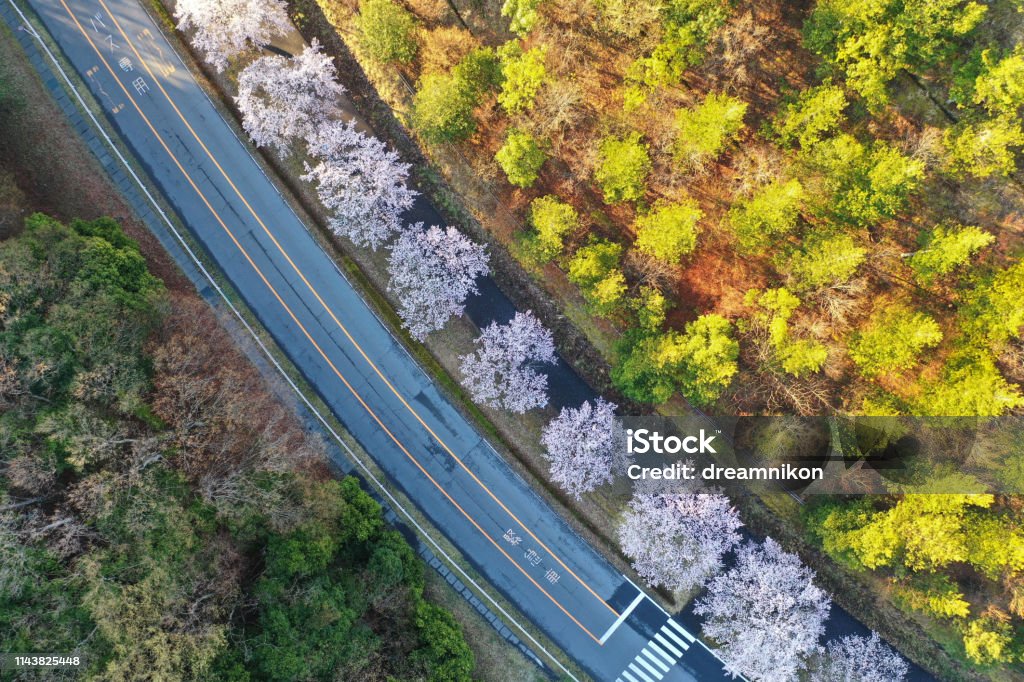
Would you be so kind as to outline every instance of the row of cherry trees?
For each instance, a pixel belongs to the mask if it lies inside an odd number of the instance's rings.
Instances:
[[[647,583],[683,593],[704,588],[694,612],[704,617],[703,633],[720,645],[718,651],[729,673],[764,682],[792,681],[804,676],[819,682],[897,682],[905,677],[909,666],[873,632],[870,637],[850,636],[819,646],[832,603],[825,592],[813,584],[814,574],[795,554],[787,553],[772,539],[741,543],[739,515],[725,495],[694,486],[685,492],[666,492],[653,486],[639,486],[621,519],[617,534],[623,552],[632,559],[634,569]],[[623,467],[616,449],[614,405],[600,398],[576,408],[565,408],[543,431],[542,440],[550,466],[551,480],[577,499],[612,480],[613,472]],[[733,551],[736,559],[726,572],[724,558]]]
[[[270,148],[283,157],[305,151],[303,180],[313,184],[323,206],[328,210],[331,230],[360,247],[388,247],[389,290],[397,297],[402,323],[417,341],[442,328],[450,318],[463,313],[466,299],[477,291],[475,280],[489,271],[486,250],[453,227],[406,225],[402,219],[418,194],[408,184],[409,167],[381,141],[359,130],[354,120],[343,120],[337,102],[346,89],[338,82],[334,64],[315,41],[300,54],[292,58],[276,55],[256,57],[239,72],[236,102],[246,132],[257,146]],[[531,313],[518,314],[508,324],[487,326],[477,341],[477,349],[462,359],[464,383],[476,402],[521,413],[547,404],[547,378],[537,366],[554,361],[553,337]],[[290,27],[282,0],[179,0],[176,11],[180,29],[191,33],[192,43],[215,69],[223,72],[231,60],[253,52]]]
[[[849,637],[818,646],[831,605],[828,596],[813,584],[813,572],[771,539],[741,544],[739,516],[723,493],[699,490],[679,494],[640,489],[630,502],[619,527],[620,544],[646,582],[676,591],[705,590],[695,609],[704,619],[704,633],[718,643],[728,672],[755,680],[776,681],[793,680],[806,669],[814,680],[892,682],[903,678],[907,665],[874,634],[870,637]],[[476,279],[489,271],[486,250],[453,227],[406,225],[402,218],[417,196],[408,184],[409,167],[381,142],[342,118],[336,102],[344,92],[332,61],[315,41],[297,57],[261,56],[251,61],[239,74],[237,103],[245,130],[258,146],[269,147],[284,157],[303,149],[306,155],[304,180],[313,184],[324,207],[330,212],[331,230],[361,247],[388,248],[389,289],[400,302],[398,312],[409,333],[419,341],[464,311],[465,299],[476,291]],[[475,350],[460,359],[464,385],[476,402],[519,414],[548,404],[547,376],[540,369],[556,360],[553,337],[531,312],[518,313],[506,324],[491,324],[477,337]],[[613,404],[599,398],[575,408],[564,408],[543,430],[542,438],[553,481],[576,499],[611,481],[617,467]],[[179,0],[176,11],[180,29],[191,32],[193,44],[218,71],[226,69],[231,59],[253,51],[290,27],[282,0]],[[727,553],[736,552],[733,567],[723,572]]]

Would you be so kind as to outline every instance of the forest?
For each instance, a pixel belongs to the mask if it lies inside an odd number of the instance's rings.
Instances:
[[[484,419],[513,417],[518,450],[542,450],[543,476],[617,546],[639,578],[694,611],[727,671],[755,680],[901,680],[909,666],[876,632],[825,639],[833,597],[908,656],[950,679],[1017,679],[1024,654],[1024,539],[1019,496],[985,489],[964,467],[971,456],[992,464],[1006,490],[1020,490],[1020,443],[988,441],[989,450],[934,449],[925,469],[910,470],[880,493],[792,500],[776,491],[728,496],[717,490],[662,491],[616,485],[613,424],[618,406],[600,397],[554,411],[543,366],[556,360],[552,315],[526,310],[479,330],[460,319],[478,278],[510,254],[607,356],[572,360],[610,369],[611,397],[631,409],[697,408],[720,414],[1019,416],[1024,274],[1019,258],[1021,54],[1017,46],[1021,17],[1013,3],[939,2],[819,3],[810,7],[675,0],[636,3],[509,0],[504,3],[376,0],[318,2],[374,85],[425,151],[428,162],[352,119],[346,53],[295,31],[314,19],[308,3],[252,0],[178,0],[173,20],[264,157],[310,205],[337,248],[377,275],[410,348],[458,340],[447,366]],[[329,511],[284,544],[299,555],[291,569],[318,584],[351,553],[369,559],[363,575],[388,568],[403,586],[404,563],[377,558],[384,538],[319,533],[339,521]],[[220,482],[180,445],[164,456],[197,486],[214,519],[234,529],[237,511],[221,499],[274,497],[274,465],[241,460],[247,472]],[[488,231],[487,240],[470,226],[408,224],[404,213],[439,168]],[[443,647],[458,676],[470,667],[455,636],[431,639],[402,642],[414,675],[435,674]],[[270,584],[279,567],[267,559],[256,593],[261,607],[282,595]],[[256,653],[214,657],[212,665],[254,665]],[[353,616],[379,623],[371,590]],[[176,429],[157,399],[143,415]],[[497,201],[488,212],[475,203],[481,182]],[[260,48],[276,40],[296,46],[293,56]],[[871,448],[858,452],[838,440],[844,457],[872,460]],[[262,541],[270,557],[277,528],[270,520]],[[160,388],[160,346],[152,353],[156,396]],[[104,228],[78,222],[69,228],[87,237]],[[903,442],[897,420],[879,441]],[[270,637],[282,621],[262,622],[255,628]],[[781,517],[770,523],[757,514],[767,505]],[[468,163],[473,188],[453,169]],[[308,541],[322,552],[314,561],[301,547]]]
[[[502,4],[324,0],[325,13],[346,32],[369,73],[395,70],[416,93],[384,92],[427,149],[438,157],[459,155],[517,219],[518,228],[503,224],[494,235],[555,292],[574,285],[587,315],[615,342],[612,381],[625,396],[640,402],[659,404],[678,391],[696,406],[728,413],[1001,414],[1022,405],[1019,339],[1024,273],[1019,264],[1022,196],[1017,156],[1024,143],[1020,114],[1024,57],[1019,42],[1024,17],[1013,2],[819,3],[806,9],[779,3],[730,3],[714,0],[577,1],[511,0]]]
[[[710,414],[1018,416],[1023,405],[1024,203],[1020,157],[1024,144],[1024,7],[1011,0],[756,3],[715,0],[492,0],[317,0],[381,97],[495,242],[512,254],[604,356],[617,399],[678,410],[674,395]],[[814,546],[967,666],[948,676],[998,680],[1024,660],[1024,526],[1019,494],[1020,448],[1005,440],[990,456],[1003,486],[1000,493],[962,470],[967,452],[930,452],[932,467],[890,486],[887,494],[813,498],[787,521]],[[767,679],[763,666],[723,623],[757,609],[736,594],[747,563],[783,572],[788,559],[767,541],[757,550],[730,540],[737,521],[714,495],[683,498],[637,494],[614,505],[619,544],[643,579],[677,593],[701,590],[706,635],[723,646],[725,660],[753,679]],[[577,500],[614,481],[608,427],[615,406],[601,400],[560,412],[541,436],[553,483]],[[804,627],[776,646],[793,654],[773,662],[777,672],[800,656],[793,643],[823,620],[821,603],[804,605]],[[476,401],[517,412],[545,404],[514,405],[484,390]],[[720,558],[734,549],[741,565],[722,575]],[[550,347],[537,333],[535,362],[543,362]],[[892,668],[881,675],[839,679],[898,679]],[[480,372],[465,372],[464,384],[475,386]],[[807,670],[822,675],[812,654]],[[588,428],[587,444],[574,437]]]
[[[339,480],[327,468],[323,446],[270,391],[220,326],[211,309],[193,294],[169,291],[148,269],[136,243],[111,219],[61,221],[34,213],[19,233],[0,243],[0,628],[6,650],[84,654],[88,679],[221,680],[379,679],[470,680],[475,660],[453,615],[424,598],[424,566],[401,535],[384,524],[380,507],[352,477]]]

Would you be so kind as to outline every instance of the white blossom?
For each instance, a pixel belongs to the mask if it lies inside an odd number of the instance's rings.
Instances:
[[[243,118],[243,127],[258,146],[270,146],[285,154],[294,138],[307,138],[337,110],[337,99],[345,90],[336,79],[336,72],[331,58],[321,52],[319,43],[315,40],[298,57],[264,56],[252,62],[239,74],[238,95],[235,99]]]
[[[633,560],[633,568],[650,584],[663,586],[671,590],[687,590],[700,586],[709,578],[722,570],[722,557],[740,542],[740,536],[736,531],[742,524],[737,513],[726,496],[719,493],[694,491],[656,494],[636,493],[632,499],[618,530],[619,541],[625,554]]]
[[[320,200],[331,213],[330,225],[334,232],[349,239],[359,246],[369,245],[374,250],[402,229],[401,214],[412,206],[416,193],[407,186],[408,164],[401,163],[397,154],[387,148],[385,144],[356,130],[354,122],[331,120],[312,133],[308,140],[310,153],[319,159],[315,165],[307,164],[303,180],[316,183]]]
[[[191,44],[204,54],[206,60],[220,72],[228,66],[228,60],[255,47],[270,43],[273,36],[292,30],[283,0],[177,0],[174,13],[178,23],[178,29],[184,32],[192,31]]]
[[[414,338],[421,340],[429,333],[442,328],[451,317],[462,314],[466,298],[477,291],[476,278],[489,272],[487,255],[484,246],[474,242],[453,227],[442,229],[436,225],[424,230],[422,223],[417,223],[401,233],[390,249],[388,269],[391,278],[388,287],[400,301],[399,313],[404,325]]]
[[[578,408],[564,408],[543,430],[541,441],[546,450],[545,454],[550,464],[550,478],[568,493],[579,499],[581,495],[611,481],[615,443],[613,427],[615,405],[598,397],[593,403],[585,402]]]
[[[815,651],[831,606],[829,597],[812,583],[814,572],[802,564],[796,555],[784,552],[774,540],[767,538],[761,546],[749,541],[737,549],[736,565],[726,573],[708,581],[708,594],[697,602],[694,613],[704,616],[704,634],[719,644],[718,652],[725,663],[725,670],[734,676],[743,675],[755,682],[787,682],[798,679],[799,672],[805,668],[805,657]]]
[[[547,376],[537,371],[536,365],[555,362],[555,352],[552,334],[529,312],[516,314],[507,325],[490,324],[476,340],[477,350],[461,358],[461,369],[464,384],[476,402],[518,413],[547,405]]]
[[[810,675],[811,682],[902,682],[910,668],[905,660],[895,651],[881,640],[877,632],[872,632],[870,637],[852,635],[831,641],[819,653],[817,665]]]

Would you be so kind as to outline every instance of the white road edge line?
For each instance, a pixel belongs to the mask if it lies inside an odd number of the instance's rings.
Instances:
[[[464,581],[485,597],[498,612],[518,629],[536,648],[542,652],[567,676],[576,682],[581,682],[515,619],[486,591],[456,563],[438,543],[394,497],[317,410],[293,381],[253,329],[226,295],[166,215],[161,207],[109,137],[42,38],[14,0],[7,0],[23,21],[26,31],[35,38],[61,76],[70,91],[74,94],[82,109],[89,117],[97,130],[134,180],[198,268],[252,337],[260,348],[311,413],[315,416],[379,490],[390,502],[393,508],[399,510],[406,518],[434,548],[435,553],[443,557],[449,565],[463,577]]]
[[[637,596],[630,605],[606,631],[598,641],[602,646],[607,640],[618,628],[632,612],[646,597],[646,596],[641,590]]]

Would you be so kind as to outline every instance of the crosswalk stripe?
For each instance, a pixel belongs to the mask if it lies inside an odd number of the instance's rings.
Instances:
[[[637,682],[636,678],[633,677],[628,671],[624,670],[621,675],[626,678],[628,682]]]
[[[648,670],[658,680],[662,679],[663,674],[651,665],[645,661],[641,654],[638,654],[634,661],[638,663]]]
[[[632,670],[641,678],[646,682],[655,682],[649,677],[633,663],[630,663],[628,667]]]
[[[666,627],[663,627],[661,632],[671,638],[674,642],[678,643],[679,647],[686,651],[690,646],[686,643],[679,637]]]
[[[675,664],[675,659],[652,640],[648,645],[649,647],[667,661],[670,666]]]
[[[668,624],[675,628],[682,635],[691,643],[695,642],[695,637],[673,620],[671,618],[668,622]]]
[[[655,635],[655,638],[670,651],[675,654],[677,658],[682,658],[683,652],[678,649],[671,643],[659,633]]]
[[[640,652],[662,669],[662,671],[666,673],[669,671],[669,667],[665,665],[662,661],[649,651],[646,648]]]

